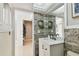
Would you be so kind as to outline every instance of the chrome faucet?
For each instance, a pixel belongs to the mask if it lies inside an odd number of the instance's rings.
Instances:
[[[60,35],[58,34],[49,34],[50,38],[51,39],[57,40],[56,39],[56,37]]]

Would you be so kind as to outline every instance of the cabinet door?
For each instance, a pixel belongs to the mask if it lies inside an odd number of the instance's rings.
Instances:
[[[63,56],[64,54],[64,47],[63,43],[61,44],[52,45],[50,48],[50,55],[53,56]]]

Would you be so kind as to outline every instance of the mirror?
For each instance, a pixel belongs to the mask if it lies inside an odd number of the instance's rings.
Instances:
[[[52,29],[53,25],[53,22],[52,21],[48,21],[48,29]]]
[[[45,28],[44,27],[44,21],[43,20],[39,20],[38,23],[38,27],[41,29]]]

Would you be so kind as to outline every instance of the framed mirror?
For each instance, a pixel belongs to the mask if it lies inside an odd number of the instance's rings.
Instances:
[[[53,22],[52,21],[48,21],[48,29],[52,29],[53,25]]]
[[[73,3],[72,5],[73,13],[73,17],[79,16],[79,3]]]
[[[44,29],[44,21],[42,20],[38,20],[38,26],[40,29]]]

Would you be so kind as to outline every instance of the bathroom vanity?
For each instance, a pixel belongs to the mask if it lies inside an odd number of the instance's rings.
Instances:
[[[55,38],[57,39],[55,40],[47,38],[39,38],[39,56],[63,56],[64,54],[64,45],[63,42],[64,44],[64,39],[59,38]]]

